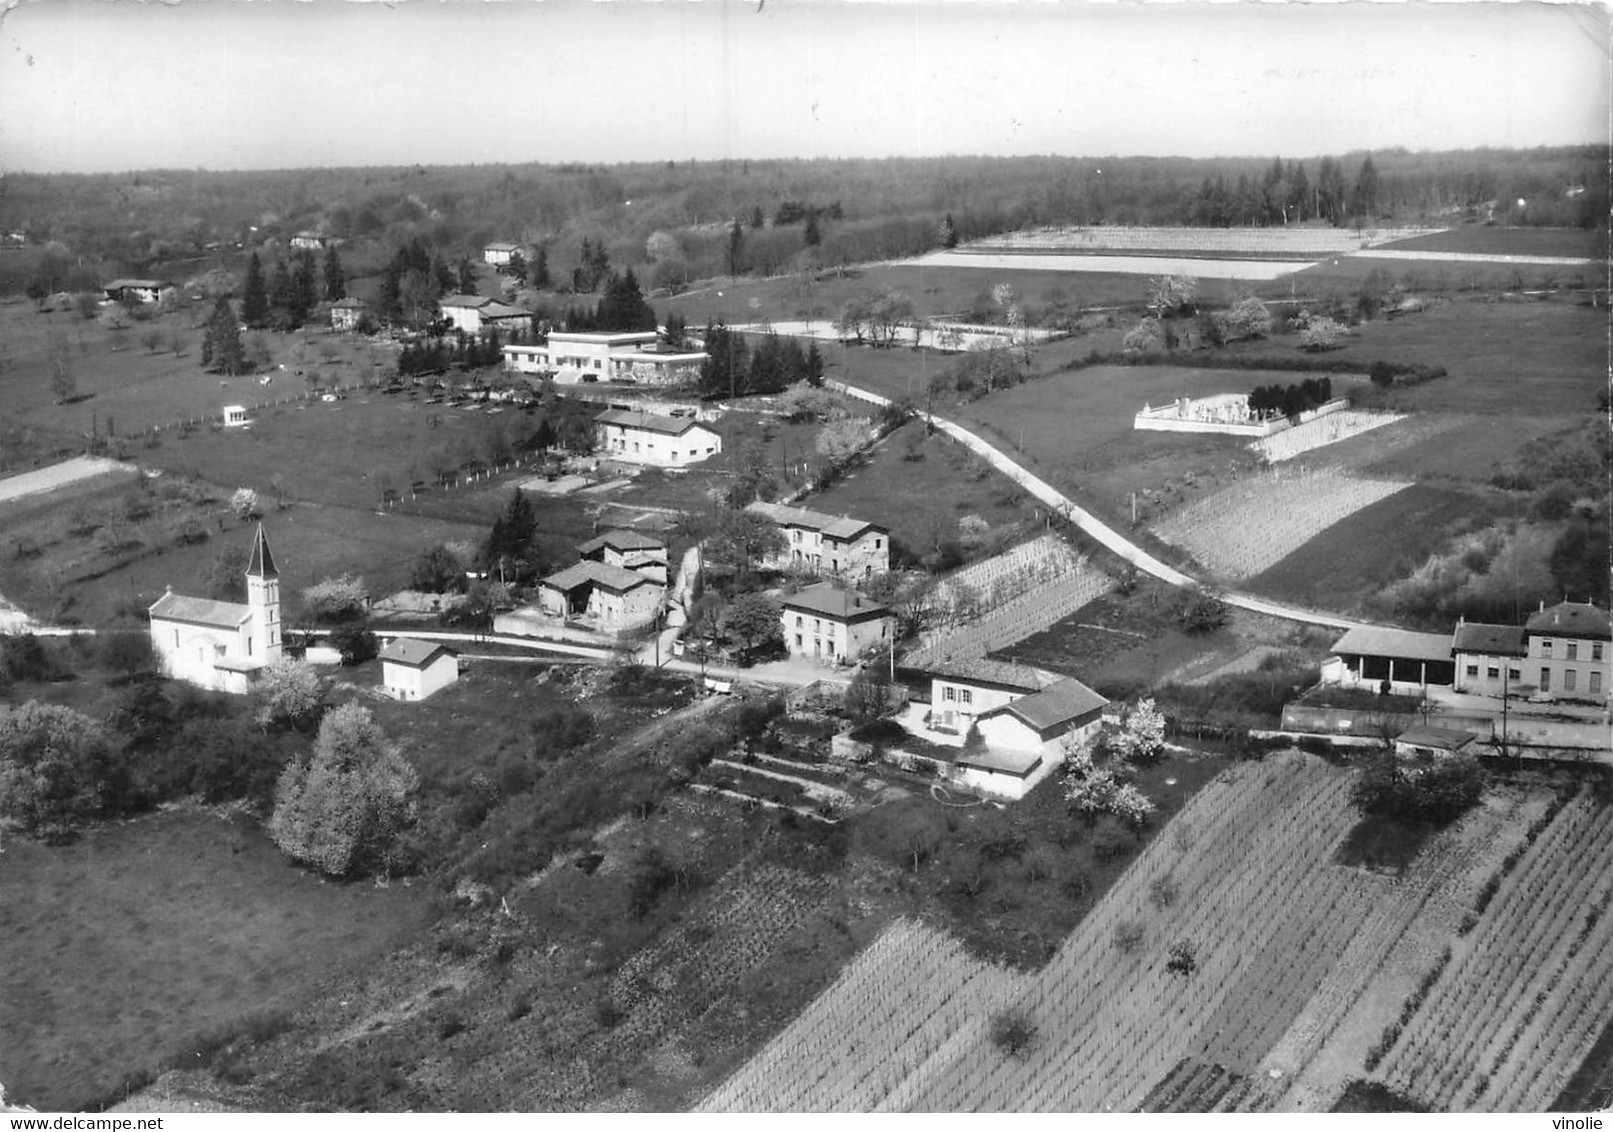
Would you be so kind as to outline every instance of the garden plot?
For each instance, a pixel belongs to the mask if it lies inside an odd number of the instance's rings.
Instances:
[[[1335,443],[1404,419],[1405,414],[1347,409],[1329,414],[1253,442],[1249,448],[1272,464],[1286,461],[1316,448]]]
[[[1228,580],[1250,577],[1276,564],[1337,522],[1412,485],[1404,481],[1362,479],[1334,471],[1301,469],[1293,472],[1274,471],[1254,476],[1192,503],[1155,526],[1155,535],[1188,551],[1212,573]]]

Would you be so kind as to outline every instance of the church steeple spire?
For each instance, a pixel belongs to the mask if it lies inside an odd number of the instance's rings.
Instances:
[[[249,563],[246,573],[249,578],[253,577],[265,579],[277,577],[278,574],[262,524],[258,523],[257,529]]]

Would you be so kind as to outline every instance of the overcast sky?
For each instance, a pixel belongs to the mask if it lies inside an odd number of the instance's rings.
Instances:
[[[615,161],[732,157],[980,154],[1275,154],[1290,158],[1396,146],[1423,149],[1603,142],[1609,139],[1609,33],[1606,9],[1592,4],[1152,4],[943,0],[912,2],[657,0],[392,0],[191,0],[170,4],[99,0],[30,0],[0,23],[0,166],[7,170],[86,171],[158,167],[256,168],[407,163]]]

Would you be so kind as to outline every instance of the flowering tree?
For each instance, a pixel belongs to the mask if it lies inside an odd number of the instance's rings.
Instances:
[[[1165,719],[1152,698],[1144,698],[1126,709],[1122,717],[1120,729],[1108,737],[1108,749],[1115,757],[1131,762],[1147,762],[1158,758],[1164,749]]]
[[[240,487],[232,495],[230,501],[231,510],[241,519],[251,519],[259,516],[261,512],[259,497],[256,491],[247,487]]]

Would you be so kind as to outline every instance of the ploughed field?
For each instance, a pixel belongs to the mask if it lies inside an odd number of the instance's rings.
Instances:
[[[1353,1080],[1385,1085],[1413,1104],[1449,1111],[1536,1111],[1552,1106],[1613,1018],[1613,927],[1605,914],[1613,889],[1613,807],[1584,791],[1502,786],[1458,823],[1432,836],[1396,874],[1341,864],[1340,850],[1357,823],[1348,799],[1353,773],[1298,753],[1235,766],[1203,789],[1133,864],[1041,970],[1018,977],[973,961],[940,934],[911,924],[891,928],[770,1044],[705,1100],[707,1110],[1323,1111],[1333,1107]],[[1025,1040],[1012,1052],[1003,1025],[1012,1018]]]

